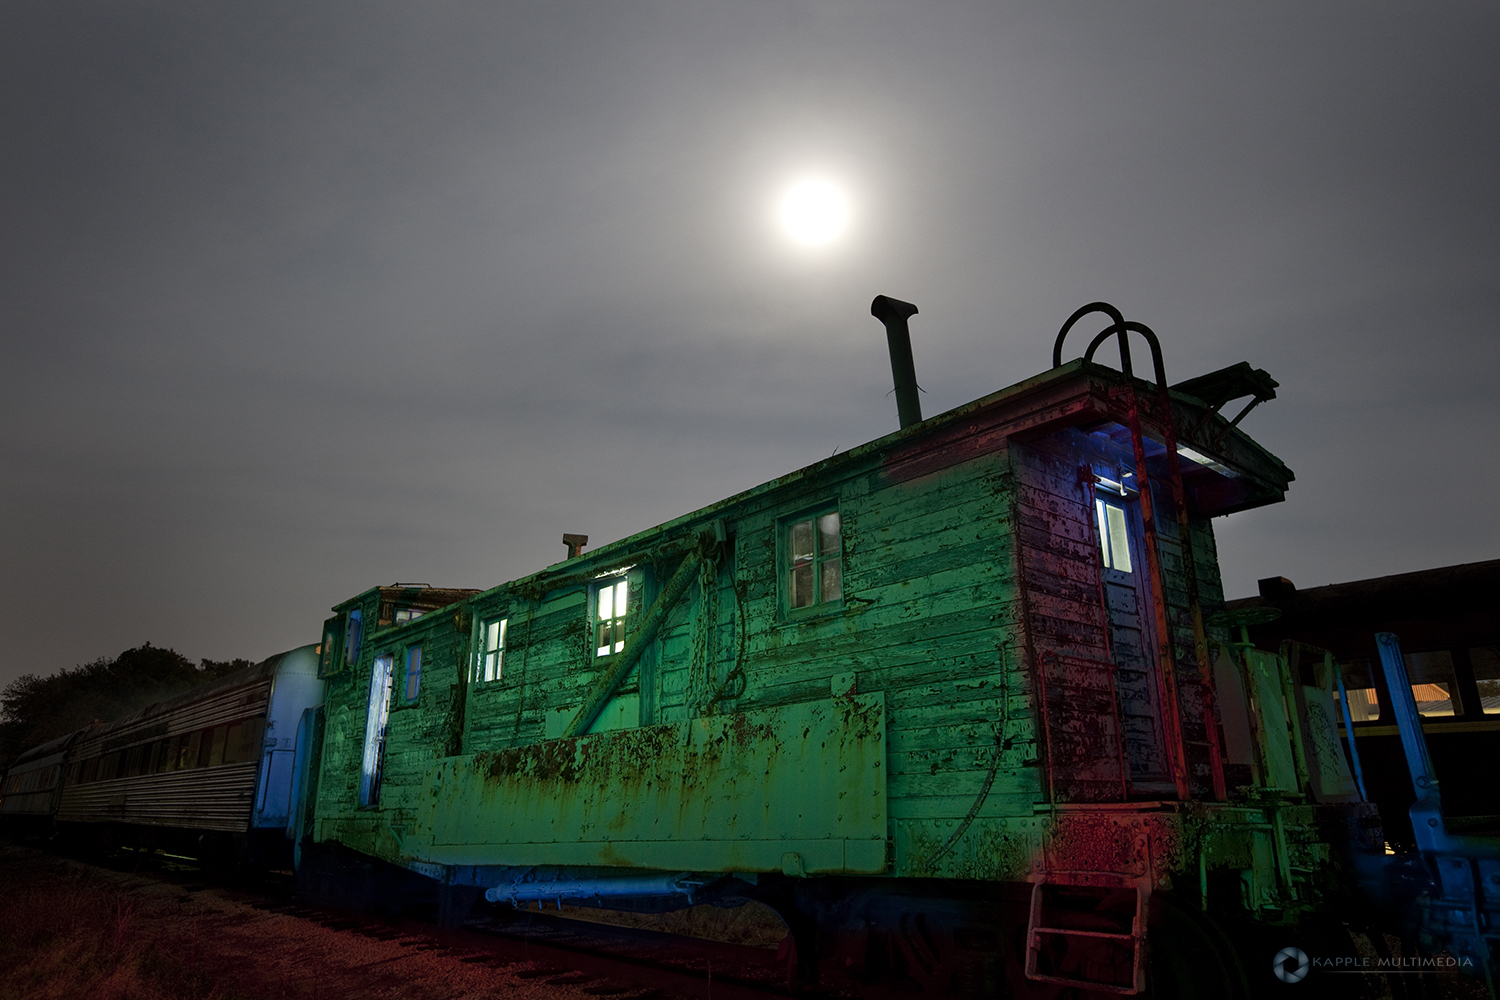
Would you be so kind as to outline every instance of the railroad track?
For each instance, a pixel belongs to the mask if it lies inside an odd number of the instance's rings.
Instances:
[[[127,851],[89,862],[132,877],[170,884],[191,895],[211,888],[257,910],[314,923],[327,930],[400,946],[408,954],[423,952],[467,966],[489,968],[514,978],[578,990],[587,995],[625,1000],[754,1000],[790,996],[785,966],[774,951],[642,929],[575,920],[537,911],[518,911],[482,904],[460,928],[447,928],[420,920],[343,910],[295,899],[290,876],[263,873],[253,883],[239,877],[217,878],[186,859],[136,855]],[[835,1000],[840,993],[798,991],[800,1000]]]

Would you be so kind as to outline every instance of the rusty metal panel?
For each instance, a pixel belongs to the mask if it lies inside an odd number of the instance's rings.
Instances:
[[[421,860],[452,864],[561,864],[692,869],[700,871],[793,871],[797,873],[881,873],[886,868],[885,698],[875,693],[596,735],[442,760],[431,771],[430,847],[419,848],[413,835],[405,843]]]

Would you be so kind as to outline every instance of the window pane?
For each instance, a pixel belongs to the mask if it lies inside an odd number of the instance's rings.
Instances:
[[[615,594],[615,617],[623,618],[627,614],[628,598],[627,590],[628,584],[626,580],[622,580],[614,586]]]
[[[233,723],[227,727],[225,747],[223,753],[223,763],[239,763],[238,753],[243,734],[243,723]]]
[[[819,549],[821,554],[825,556],[838,554],[840,550],[840,516],[837,511],[818,517],[819,536]]]
[[[841,577],[840,564],[837,559],[831,559],[822,563],[822,600],[828,602],[841,600]]]
[[[1500,647],[1495,646],[1471,647],[1469,653],[1484,714],[1500,714]]]
[[[485,648],[486,652],[493,652],[499,648],[499,641],[501,622],[495,621],[488,624],[486,628],[486,637]]]
[[[351,610],[347,618],[344,650],[346,663],[352,665],[358,663],[362,633],[362,616],[360,610]]]
[[[1424,716],[1453,716],[1461,710],[1456,695],[1456,688],[1451,653],[1446,650],[1405,654],[1405,661],[1414,696],[1419,713]]]
[[[407,662],[405,700],[410,701],[416,700],[420,691],[421,669],[421,647],[410,647],[407,652]]]
[[[1107,568],[1111,568],[1108,537],[1108,529],[1104,501],[1096,499],[1096,517],[1103,565]]]
[[[1109,549],[1112,568],[1118,571],[1128,573],[1132,571],[1124,510],[1113,505],[1105,504],[1109,533]]]
[[[211,761],[210,757],[213,746],[214,730],[208,729],[199,732],[200,751],[196,766],[201,767],[208,766]]]
[[[213,737],[208,764],[214,766],[224,763],[224,755],[228,734],[228,726],[220,725],[213,730]]]
[[[601,622],[606,621],[614,616],[613,611],[614,604],[613,599],[615,589],[611,586],[605,586],[600,588],[598,595],[597,619]]]
[[[369,696],[359,792],[359,803],[365,807],[377,804],[380,773],[392,682],[393,656],[386,654],[376,658],[372,672]]]
[[[794,564],[804,561],[811,560],[814,556],[814,543],[813,520],[794,523],[789,529],[790,556]]]
[[[1374,721],[1380,717],[1380,709],[1376,690],[1371,675],[1371,665],[1369,659],[1360,659],[1339,664],[1349,698],[1350,715],[1354,722]]]
[[[814,602],[813,567],[811,562],[806,562],[793,568],[790,575],[790,607],[799,608],[809,606]]]
[[[605,656],[610,654],[610,621],[601,621],[596,624],[596,656]]]

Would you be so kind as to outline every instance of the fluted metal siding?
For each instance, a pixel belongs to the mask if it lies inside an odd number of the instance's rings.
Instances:
[[[26,791],[7,794],[0,801],[0,815],[35,815],[44,816],[50,814],[53,796],[61,777],[64,752],[59,751],[44,757],[36,757],[29,761],[12,767],[6,776],[7,780],[37,773],[40,786]],[[53,773],[47,774],[47,769],[53,769]]]
[[[244,763],[197,768],[75,785],[64,788],[58,815],[58,821],[91,823],[112,822],[244,833],[248,826],[256,786],[258,761]]]
[[[85,736],[70,756],[74,760],[84,760],[102,753],[104,745],[111,745],[111,750],[122,749],[143,741],[160,739],[263,714],[271,691],[270,671],[262,673],[257,667],[256,674],[237,685],[213,691],[201,699],[178,698],[162,706],[156,706]]]

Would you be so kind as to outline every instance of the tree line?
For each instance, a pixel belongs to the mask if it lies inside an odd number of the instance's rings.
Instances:
[[[197,665],[171,648],[154,647],[149,642],[111,658],[103,658],[47,676],[24,674],[0,691],[0,772],[25,750],[94,724],[113,721],[210,681],[253,665],[246,659],[219,661],[203,659]]]

